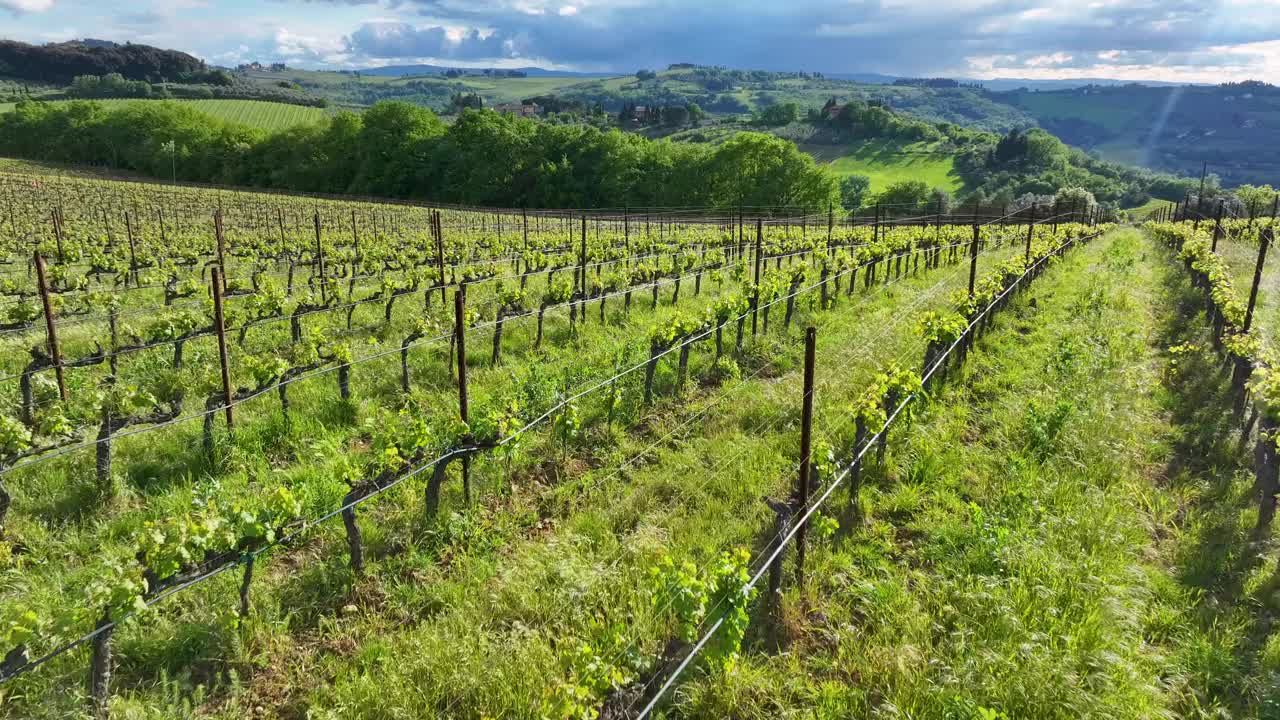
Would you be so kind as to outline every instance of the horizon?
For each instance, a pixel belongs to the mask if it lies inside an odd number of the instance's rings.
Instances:
[[[283,62],[298,69],[360,69],[421,64],[475,69],[533,67],[551,70],[623,75],[682,62],[735,68],[978,80],[1157,82],[1216,84],[1280,76],[1280,19],[1275,0],[1223,0],[1205,5],[1180,0],[1155,7],[1141,0],[1074,5],[1056,0],[968,0],[936,8],[919,0],[802,1],[781,11],[761,1],[730,8],[721,2],[678,7],[666,0],[371,0],[278,0],[266,4],[237,0],[148,0],[144,5],[81,0],[0,0],[0,15],[9,16],[7,38],[37,45],[91,37],[185,51],[213,65]]]

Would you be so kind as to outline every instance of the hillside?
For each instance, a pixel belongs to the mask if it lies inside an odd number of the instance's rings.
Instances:
[[[261,86],[274,86],[281,82],[292,83],[310,94],[327,99],[333,105],[354,109],[367,107],[381,100],[401,100],[440,111],[449,107],[451,97],[456,94],[479,93],[486,106],[518,101],[535,96],[560,93],[569,87],[585,81],[579,77],[552,77],[500,78],[477,75],[449,78],[441,73],[413,75],[385,75],[359,71],[315,71],[290,68],[275,70],[265,68],[237,71],[236,77]]]
[[[840,103],[852,100],[878,101],[931,122],[947,122],[995,132],[1035,123],[1025,111],[992,99],[990,94],[978,89],[897,86],[823,77],[819,74],[729,70],[695,67],[660,71],[651,79],[641,80],[633,75],[605,78],[557,77],[498,78],[475,74],[449,78],[441,73],[389,77],[367,71],[248,70],[238,74],[251,81],[266,84],[288,81],[339,106],[362,107],[384,99],[402,100],[444,111],[456,93],[478,93],[487,106],[552,94],[591,107],[598,104],[609,112],[618,112],[625,104],[651,106],[696,104],[711,114],[741,115],[780,103],[795,102],[804,107],[818,107],[834,96]]]
[[[1072,145],[1095,151],[1107,159],[1196,176],[1204,163],[1228,185],[1275,182],[1280,161],[1280,87],[1251,83],[1241,85],[1161,87],[1131,85],[1046,92],[1016,91],[995,96],[1035,119],[1037,123]]]

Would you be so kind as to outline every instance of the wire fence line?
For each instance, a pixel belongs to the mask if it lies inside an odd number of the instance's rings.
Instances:
[[[866,439],[862,445],[815,499],[806,506],[781,539],[740,591],[744,596],[749,595],[759,582],[767,569],[794,539],[800,530],[827,500],[834,491],[862,461],[871,448],[886,434],[906,407],[922,395],[922,391],[911,393],[901,400],[887,417],[884,426]],[[950,344],[921,375],[922,382],[926,384],[953,352],[973,334],[981,321],[1033,272],[1081,238],[1073,238],[1060,246],[1028,268],[1007,288],[997,296],[970,321],[963,333]],[[721,614],[709,627],[670,674],[658,691],[648,702],[636,717],[641,720],[648,717],[686,669],[701,652],[726,620]],[[1096,233],[1083,238],[1087,240],[1097,237]]]
[[[273,542],[250,552],[214,558],[212,567],[201,570],[146,600],[146,606],[150,607],[177,593],[205,582],[275,547],[289,544],[318,526],[426,471],[443,462],[475,452],[476,448],[453,448],[430,461],[411,468],[394,479],[376,487],[371,491],[301,525]],[[33,670],[113,629],[131,617],[133,612],[103,624],[86,634],[14,669],[4,678],[5,682]],[[499,446],[506,444],[534,428],[574,401],[644,367],[649,361],[632,366],[563,399],[551,410],[505,437]],[[762,310],[818,288],[843,276],[881,261],[881,259],[863,263],[781,296],[757,308],[751,308],[724,324],[747,318],[755,310]],[[684,347],[706,339],[714,329],[707,329],[663,351],[657,357],[663,357]],[[276,388],[272,385],[238,401],[243,402]],[[141,429],[137,432],[147,431],[172,424],[181,419],[175,419],[164,424]],[[220,407],[185,418],[201,416],[220,411]],[[967,244],[967,242],[935,248],[941,250]],[[131,433],[120,433],[114,437],[124,437]],[[331,371],[336,368],[324,368],[323,371]],[[794,253],[800,255],[810,251]]]

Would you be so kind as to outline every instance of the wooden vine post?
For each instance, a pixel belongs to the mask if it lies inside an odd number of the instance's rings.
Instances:
[[[124,215],[127,237],[129,246],[130,268],[130,272],[126,275],[126,279],[131,277],[136,287],[138,284],[137,274],[138,268],[136,256],[136,241],[132,226],[132,222],[130,214],[127,210]]]
[[[36,253],[34,257],[37,274],[38,286],[42,301],[46,325],[46,335],[48,351],[53,362],[60,396],[63,402],[68,402],[68,393],[65,380],[64,370],[56,328],[56,322],[54,316],[47,280],[45,262],[42,255]]]
[[[1242,329],[1242,333],[1248,333],[1251,327],[1268,247],[1274,239],[1274,231],[1269,227],[1259,232],[1259,247],[1251,290]]]
[[[978,245],[980,234],[980,227],[976,222],[973,226],[973,238],[970,245],[970,267],[968,287],[968,298],[973,299],[975,292],[975,288],[977,268],[978,250]]]
[[[95,720],[107,720],[109,716],[110,680],[112,665],[112,653],[111,642],[114,629],[109,608],[107,609],[99,620],[95,629],[97,633],[92,639],[92,655],[90,669],[90,699]]]
[[[1028,226],[1024,258],[1024,262],[1028,264],[1030,263],[1034,231],[1037,206],[1033,203],[1030,208],[1030,214],[1028,222]]]
[[[444,256],[442,232],[442,226],[439,211],[433,210],[431,216],[431,221],[434,232],[435,238],[437,258],[437,267],[439,275],[439,281],[441,300],[443,304],[447,299],[446,290],[445,263]]]
[[[354,255],[353,266],[353,279],[356,272],[355,268],[361,263],[360,246],[355,209],[352,209],[350,214],[351,218],[351,226],[353,242],[353,251]]]
[[[812,445],[812,433],[816,340],[816,328],[811,326],[806,329],[805,346],[804,388],[802,402],[802,417],[799,473],[794,504],[797,513],[802,514],[809,503]],[[807,521],[802,521],[796,532],[797,553],[795,566],[797,585],[803,590]]]
[[[60,211],[56,209],[51,214],[52,223],[54,231],[58,258],[59,263],[64,263],[65,259],[63,243],[63,229]]]
[[[327,292],[325,272],[325,265],[323,248],[321,238],[321,222],[319,213],[317,210],[313,217],[318,269],[321,291],[321,298],[322,304],[327,304]]]
[[[464,424],[469,424],[467,368],[465,340],[466,323],[465,318],[465,301],[466,283],[460,283],[455,294],[455,328],[458,371],[459,405],[460,418]],[[464,497],[466,503],[470,505],[471,497],[469,480],[470,454],[464,454],[462,458],[462,470]],[[463,439],[463,443],[470,443],[471,436],[469,429]]]
[[[1211,251],[1216,252],[1217,245],[1222,231],[1222,217],[1224,209],[1224,201],[1220,199],[1215,214],[1215,222],[1212,236]]]
[[[581,218],[581,237],[579,279],[579,297],[581,321],[585,327],[587,316],[588,279],[587,258],[587,217],[584,213]]]
[[[762,228],[762,219],[757,217],[757,227],[754,272],[754,285],[751,303],[752,311],[752,334],[754,337],[757,333],[760,295],[759,286],[761,274],[763,233]]]
[[[222,290],[224,286],[220,270],[214,267],[211,291],[213,295],[215,315],[215,328],[217,336],[225,416],[229,430],[233,429],[234,425],[233,401],[228,358]]]
[[[220,277],[220,282],[222,283],[219,287],[223,295],[226,291],[225,235],[224,237],[222,210],[219,207],[214,214],[214,223],[217,254],[217,262],[219,273],[215,273],[215,277]]]

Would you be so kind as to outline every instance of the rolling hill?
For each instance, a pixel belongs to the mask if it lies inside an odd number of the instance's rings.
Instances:
[[[1038,124],[1073,145],[1097,152],[1106,159],[1195,176],[1207,162],[1210,171],[1218,174],[1226,185],[1277,182],[1276,166],[1280,166],[1280,88],[1258,82],[1215,86],[1148,87],[1135,85],[1112,87],[1091,87],[1051,92],[1017,91],[994,96],[1032,117]]]

